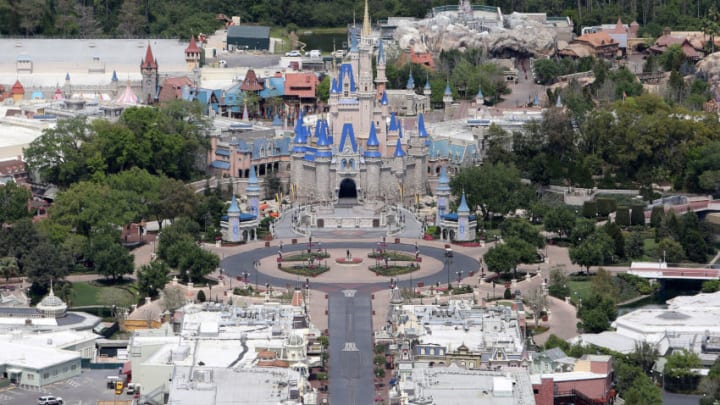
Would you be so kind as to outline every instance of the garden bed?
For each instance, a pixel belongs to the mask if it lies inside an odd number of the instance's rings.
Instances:
[[[374,251],[370,253],[369,252],[368,257],[373,259],[395,261],[417,261],[418,256],[408,253],[396,251],[386,251],[382,252]]]
[[[372,271],[381,276],[394,276],[398,275],[407,274],[420,269],[420,266],[413,263],[409,265],[390,265],[386,266],[384,265],[372,266],[368,268]]]
[[[289,266],[279,266],[279,269],[285,272],[305,276],[314,277],[328,271],[329,267],[325,266],[317,265],[308,266],[310,265],[293,265]]]
[[[308,253],[306,252],[290,254],[282,256],[282,262],[298,262],[307,261],[311,259],[316,260],[329,258],[331,256],[327,252],[323,251],[316,252],[312,252]]]
[[[351,259],[343,258],[337,258],[336,257],[335,262],[339,264],[359,264],[363,262],[363,260],[364,259],[355,257],[356,258],[349,258]]]

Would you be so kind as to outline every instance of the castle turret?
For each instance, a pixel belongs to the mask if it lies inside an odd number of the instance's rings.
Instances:
[[[148,104],[152,104],[156,101],[159,85],[159,76],[157,60],[154,58],[150,44],[148,42],[145,58],[141,60],[141,64],[140,66],[142,77],[142,94],[141,98],[143,103]]]
[[[427,168],[427,159],[428,145],[427,147],[428,134],[424,122],[424,116],[422,112],[420,112],[417,119],[417,136],[411,136],[409,139],[409,143],[410,147],[408,151],[409,156],[412,158],[413,168],[412,179],[412,194],[424,195],[426,190],[425,189],[424,175]]]
[[[463,191],[460,204],[457,209],[458,219],[458,231],[455,240],[460,241],[470,241],[474,239],[474,235],[472,235],[471,230],[469,224],[469,220],[470,210],[466,201],[466,196],[464,191]]]
[[[254,165],[251,164],[249,174],[248,180],[248,184],[246,190],[247,197],[251,215],[258,217],[259,213],[260,188]]]
[[[430,111],[431,109],[431,104],[430,100],[431,100],[432,91],[430,82],[429,78],[429,74],[427,75],[426,76],[426,80],[425,85],[423,89],[423,94],[427,97],[427,101],[425,105],[426,107],[426,111]]]
[[[371,124],[365,151],[364,154],[365,164],[367,169],[366,176],[366,198],[373,200],[374,199],[379,199],[381,194],[380,183],[380,176],[382,163],[381,154],[379,150],[380,143],[378,139],[375,126]]]
[[[563,106],[560,94],[558,94],[556,101],[555,107],[558,108],[562,108]]]
[[[185,58],[188,72],[196,68],[200,68],[201,51],[197,45],[195,39],[194,35],[190,38],[190,42],[188,46],[185,50]]]
[[[72,92],[71,85],[71,81],[69,73],[66,73],[66,75],[64,81],[63,91],[67,99],[71,96]]]
[[[445,120],[449,119],[450,115],[450,109],[453,102],[453,98],[452,93],[449,82],[449,80],[446,84],[446,86],[443,97],[443,101],[445,113],[444,112]]]
[[[229,207],[227,212],[228,218],[228,226],[227,233],[225,236],[225,240],[229,242],[239,242],[241,239],[240,228],[239,224],[240,216],[241,211],[240,211],[235,194],[233,193],[230,207]]]
[[[331,182],[330,181],[330,166],[332,157],[331,142],[329,138],[327,123],[320,119],[316,124],[318,136],[316,143],[316,151],[314,157],[316,168],[316,197],[321,201],[328,201],[332,197],[330,193]]]
[[[477,106],[481,106],[484,105],[484,96],[482,92],[482,90],[479,86],[478,92],[475,99],[476,103]]]
[[[448,213],[448,203],[450,193],[449,180],[447,176],[446,167],[441,165],[440,171],[440,175],[438,180],[438,184],[436,188],[437,204],[436,220],[436,224],[439,224],[442,220],[444,216]]]
[[[405,179],[405,160],[406,154],[403,149],[402,142],[400,137],[398,137],[396,142],[395,149],[393,156],[393,170],[397,180],[399,188],[399,202],[403,203],[406,190]]]
[[[386,60],[384,51],[383,40],[379,38],[378,42],[378,46],[376,64],[376,76],[375,80],[377,91],[377,99],[381,98],[386,88],[387,83],[386,70]]]

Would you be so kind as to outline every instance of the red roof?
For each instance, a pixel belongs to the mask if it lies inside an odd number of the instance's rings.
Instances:
[[[24,94],[25,92],[24,88],[18,79],[15,83],[12,87],[11,90],[11,94]]]
[[[159,101],[161,102],[174,100],[182,98],[182,86],[194,87],[193,81],[187,77],[183,76],[181,77],[169,77],[164,80],[162,84],[160,92],[158,96]]]
[[[296,96],[302,98],[311,98],[315,97],[315,91],[317,83],[317,78],[314,73],[303,72],[299,73],[287,73],[285,79],[285,96]]]
[[[148,44],[146,52],[146,55],[144,59],[141,63],[141,68],[150,69],[157,69],[158,67],[157,62],[154,57],[151,48],[150,44]]]
[[[200,53],[200,50],[197,46],[194,35],[193,37],[192,35],[191,38],[189,46],[185,49],[185,53],[187,54],[192,53]]]

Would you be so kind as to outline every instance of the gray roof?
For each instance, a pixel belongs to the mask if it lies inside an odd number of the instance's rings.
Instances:
[[[270,32],[270,27],[266,26],[237,25],[229,26],[227,34],[228,38],[232,37],[237,38],[237,37],[246,38],[269,38]]]

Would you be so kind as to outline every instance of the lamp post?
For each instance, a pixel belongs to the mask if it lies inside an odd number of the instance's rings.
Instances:
[[[460,287],[460,286],[462,279],[463,271],[461,270],[456,272],[457,276],[458,287]]]
[[[253,265],[255,272],[255,285],[256,291],[258,288],[258,276],[260,264],[260,262],[259,260],[255,260],[254,262],[253,260]]]
[[[446,249],[445,254],[445,263],[447,275],[447,279],[448,291],[450,287],[450,267],[452,263],[452,259],[453,255],[451,249]]]

